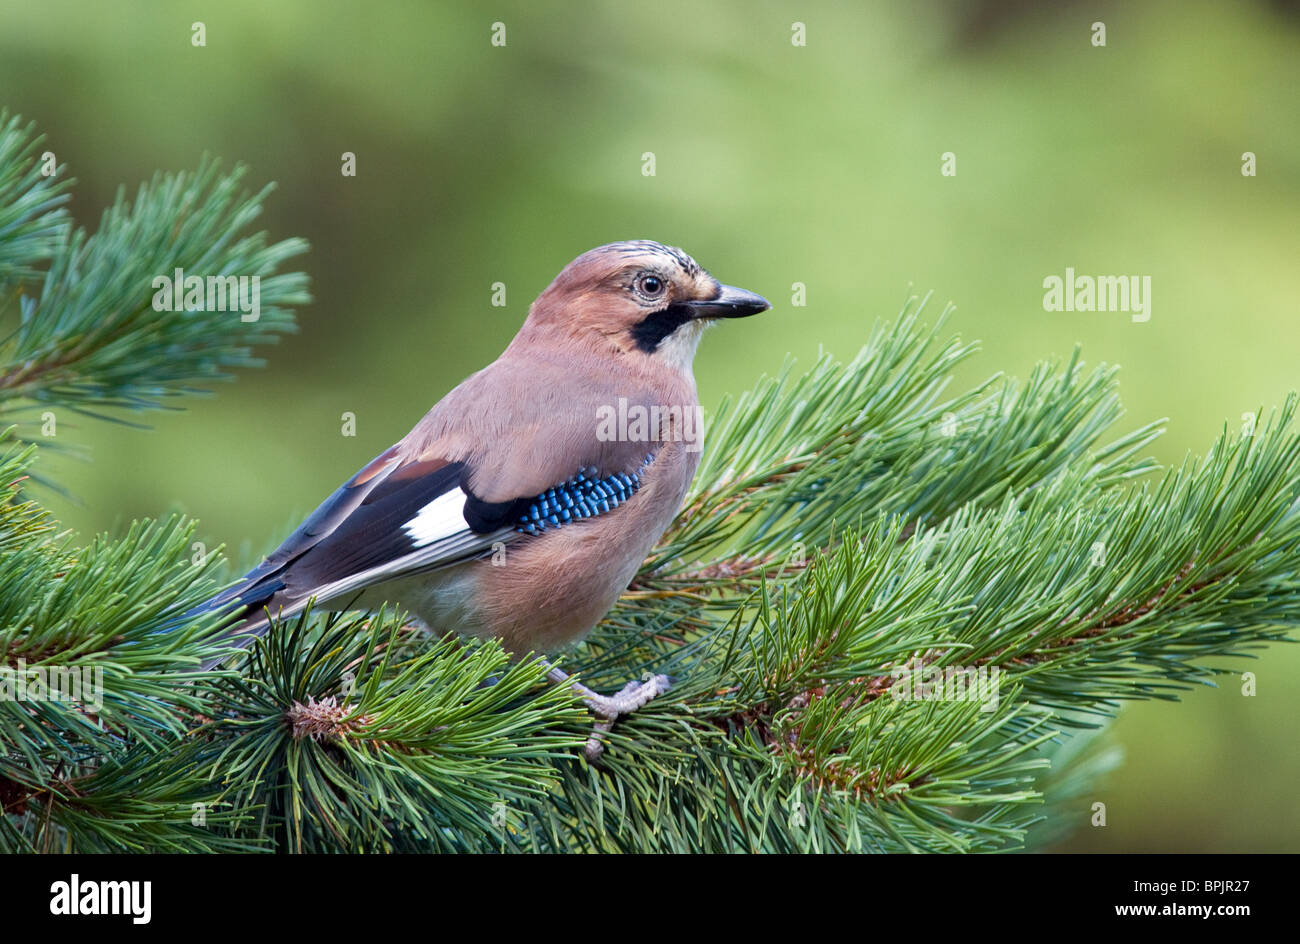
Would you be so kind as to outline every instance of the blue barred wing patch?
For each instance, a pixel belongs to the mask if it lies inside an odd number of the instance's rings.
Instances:
[[[644,463],[631,473],[613,473],[600,478],[597,469],[584,467],[567,480],[529,501],[516,521],[515,530],[521,533],[538,534],[550,528],[558,528],[571,522],[597,516],[608,512],[626,501],[641,487],[644,470],[653,459],[653,455],[647,455]]]

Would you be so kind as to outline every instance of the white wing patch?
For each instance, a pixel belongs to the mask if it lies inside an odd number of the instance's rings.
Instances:
[[[467,497],[466,493],[459,488],[453,488],[423,507],[416,516],[402,526],[417,549],[468,530],[468,525],[463,515],[463,510]]]

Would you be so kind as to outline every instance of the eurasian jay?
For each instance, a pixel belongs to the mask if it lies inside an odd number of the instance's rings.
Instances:
[[[453,389],[399,442],[373,459],[319,506],[276,550],[239,582],[198,609],[225,611],[242,622],[234,629],[245,644],[266,631],[270,617],[291,617],[309,605],[328,610],[372,609],[387,601],[432,629],[498,640],[513,656],[550,652],[582,638],[607,613],[678,512],[699,462],[698,400],[691,363],[704,327],[715,320],[753,315],[771,307],[759,294],[721,284],[682,250],[647,240],[602,245],[575,258],[533,303],[521,328],[499,359]],[[635,709],[667,689],[669,679],[659,676],[606,697],[573,683],[607,730],[617,716]],[[641,422],[611,423],[612,411]],[[567,675],[553,667],[551,681],[569,682]],[[599,737],[592,738],[587,752],[599,753]]]

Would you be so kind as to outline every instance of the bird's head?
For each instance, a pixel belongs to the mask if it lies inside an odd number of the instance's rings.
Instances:
[[[658,359],[680,369],[688,370],[703,327],[717,319],[744,317],[769,309],[768,301],[755,293],[720,283],[680,249],[651,241],[638,240],[613,243],[587,251],[569,263],[532,305],[525,328],[558,329],[577,336],[597,332],[618,349],[630,355]]]

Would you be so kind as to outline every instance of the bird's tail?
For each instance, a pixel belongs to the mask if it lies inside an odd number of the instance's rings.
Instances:
[[[223,616],[218,631],[220,635],[241,648],[248,646],[256,639],[265,634],[270,624],[267,607],[286,586],[281,580],[270,578],[258,568],[248,574],[237,584],[172,618],[163,627],[164,632],[177,629],[209,614],[218,613]],[[218,666],[227,656],[204,660],[201,665],[202,671],[208,671]],[[293,615],[287,608],[283,615]]]

